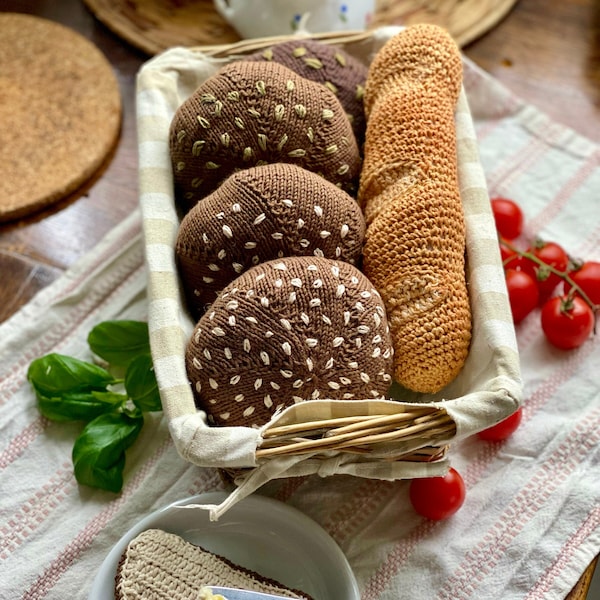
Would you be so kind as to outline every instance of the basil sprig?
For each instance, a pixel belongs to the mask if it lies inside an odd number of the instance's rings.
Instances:
[[[87,424],[75,441],[72,454],[75,477],[80,484],[116,492],[122,490],[125,452],[137,439],[144,423],[143,413],[163,410],[150,354],[148,327],[144,322],[126,320],[99,322],[88,335],[88,343],[92,352],[106,363],[105,367],[72,357],[54,353],[37,358],[30,364],[27,375],[36,395],[41,414],[54,421],[81,421]],[[116,377],[115,371],[124,371],[124,377]]]

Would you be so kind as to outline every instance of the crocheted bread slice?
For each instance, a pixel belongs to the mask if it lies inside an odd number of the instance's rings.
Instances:
[[[415,25],[404,30],[389,40],[372,61],[367,81],[365,99],[367,130],[358,200],[363,207],[367,224],[363,264],[364,272],[381,294],[386,307],[395,349],[394,372],[396,380],[405,387],[417,392],[432,393],[439,391],[455,378],[464,364],[470,343],[471,317],[465,277],[465,228],[458,183],[454,111],[462,80],[462,64],[458,48],[446,31],[434,25]]]
[[[310,596],[298,590],[291,589],[276,581],[265,577],[253,571],[237,565],[227,559],[188,542],[177,535],[157,529],[150,529],[141,533],[130,542],[120,559],[115,578],[115,600],[197,600],[203,587],[210,585],[245,589],[278,595],[288,598],[307,600],[313,600]]]
[[[0,221],[17,218],[57,201],[74,191],[96,172],[114,146],[119,134],[121,119],[121,101],[118,83],[106,58],[92,43],[77,33],[57,23],[24,14],[0,13],[0,180]]]
[[[213,302],[220,291],[243,272],[256,264],[285,256],[313,255],[342,260],[353,264],[360,259],[365,228],[363,215],[356,201],[350,195],[318,175],[300,167],[285,163],[274,163],[240,171],[230,176],[217,190],[194,206],[182,221],[176,242],[176,253],[178,265],[189,308],[197,319],[201,316],[204,306]]]

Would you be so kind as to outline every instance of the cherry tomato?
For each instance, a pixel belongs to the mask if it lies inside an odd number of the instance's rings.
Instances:
[[[536,280],[539,291],[539,301],[542,305],[550,296],[562,279],[559,275],[554,274],[542,266],[522,256],[522,259],[516,267],[529,273]],[[566,272],[569,262],[569,257],[565,250],[558,244],[554,242],[548,242],[540,240],[527,249],[527,253],[531,253],[546,264],[552,266],[557,270],[562,272]]]
[[[516,324],[520,322],[537,307],[539,298],[539,293],[537,285],[531,275],[523,271],[512,269],[506,269],[505,274],[506,282],[510,305],[514,323]]]
[[[541,319],[542,330],[549,342],[560,349],[573,349],[584,343],[594,328],[594,313],[586,302],[579,296],[570,297],[566,295],[551,298],[542,306]]]
[[[410,484],[409,495],[411,503],[417,513],[431,520],[442,520],[448,518],[459,510],[463,503],[466,495],[465,485],[461,476],[452,466],[445,476],[413,479]]]
[[[523,225],[523,214],[519,206],[513,201],[506,198],[498,197],[491,200],[492,211],[498,233],[503,237],[509,240],[515,239],[521,234]]]
[[[478,435],[481,439],[488,441],[501,441],[507,439],[518,427],[522,419],[522,408],[518,408],[513,414],[498,423],[497,424],[479,432]]]
[[[596,305],[600,305],[600,262],[586,261],[577,269],[569,273],[570,278],[582,289],[592,303]],[[566,291],[572,287],[566,284]]]

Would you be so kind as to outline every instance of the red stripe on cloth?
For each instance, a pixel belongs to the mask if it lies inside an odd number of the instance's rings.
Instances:
[[[0,549],[0,559],[4,560],[22,544],[41,524],[50,514],[65,498],[70,490],[76,486],[72,465],[68,463],[64,463],[48,481],[40,487],[34,496],[23,502],[15,514],[6,518],[6,524],[0,528],[1,538]]]
[[[322,524],[340,546],[347,539],[352,537],[354,532],[366,522],[373,520],[373,515],[378,514],[381,506],[386,504],[390,496],[396,493],[398,486],[396,482],[377,480],[365,480],[359,487],[349,501],[342,504],[334,511],[328,517]]]
[[[495,567],[502,556],[538,510],[551,499],[554,491],[564,483],[600,440],[600,408],[593,411],[578,423],[533,475],[527,484],[523,487],[474,549],[467,553],[462,563],[455,570],[455,575],[447,579],[436,598],[440,600],[465,600],[471,597],[487,576]]]
[[[579,168],[571,177],[549,203],[545,205],[543,209],[537,216],[530,218],[526,224],[527,233],[532,237],[546,227],[548,223],[560,213],[570,198],[594,173],[600,164],[600,149],[589,155]]]
[[[69,313],[69,317],[54,325],[47,330],[38,341],[17,357],[16,361],[2,374],[2,382],[0,396],[0,406],[10,399],[13,394],[20,389],[25,378],[27,368],[32,360],[51,351],[58,351],[68,343],[73,336],[79,333],[77,329],[85,320],[91,317],[101,309],[109,300],[121,291],[123,287],[141,271],[146,271],[141,254],[139,258],[132,260],[121,268],[98,289],[95,293],[91,293]],[[84,278],[77,281],[77,285],[83,282],[90,274],[86,273]],[[52,302],[56,304],[56,299]]]
[[[566,568],[573,564],[573,557],[586,539],[600,526],[600,506],[595,506],[576,532],[569,539],[563,547],[561,552],[539,580],[526,598],[526,600],[544,600],[556,579],[564,574]]]
[[[110,522],[127,501],[140,487],[148,476],[152,468],[172,444],[170,436],[157,447],[153,454],[140,468],[135,475],[124,487],[120,495],[108,504],[106,508],[93,517],[77,535],[73,538],[71,542],[60,551],[56,557],[45,569],[30,588],[23,593],[22,600],[38,600],[45,597],[57,583],[67,570],[73,566],[81,555],[90,547],[96,537]]]
[[[560,138],[564,133],[564,128],[554,123],[549,125],[546,137],[542,139],[536,136],[530,138],[528,142],[516,152],[510,155],[505,161],[501,163],[493,170],[486,172],[486,178],[491,196],[498,194],[502,194],[504,189],[508,187],[511,182],[529,170],[536,161],[540,160],[548,149],[549,143]]]
[[[7,468],[13,462],[22,455],[30,444],[48,427],[49,421],[43,417],[39,416],[10,441],[6,449],[0,455],[0,470]]]
[[[401,565],[408,559],[419,542],[433,533],[439,528],[440,522],[423,520],[419,526],[414,528],[402,542],[396,544],[388,555],[385,561],[383,561],[368,582],[362,595],[360,600],[377,600],[386,589],[391,581],[396,575]]]

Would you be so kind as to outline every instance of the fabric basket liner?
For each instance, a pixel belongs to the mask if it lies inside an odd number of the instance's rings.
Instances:
[[[243,470],[229,499],[218,509],[209,506],[215,519],[229,506],[271,479],[317,473],[324,476],[343,473],[368,478],[389,480],[439,475],[447,470],[450,462],[447,456],[428,462],[389,459],[385,452],[361,455],[332,451],[315,456],[311,453],[257,460],[256,452],[262,441],[262,432],[268,427],[325,419],[342,415],[394,414],[414,405],[440,408],[453,418],[457,432],[440,443],[445,444],[465,438],[498,422],[514,412],[522,402],[522,386],[516,337],[509,304],[497,236],[468,102],[463,88],[455,112],[459,182],[465,217],[467,250],[467,277],[473,322],[470,352],[463,369],[453,382],[437,394],[398,393],[391,391],[389,400],[342,401],[334,400],[307,401],[284,409],[260,430],[248,427],[209,427],[204,412],[196,408],[185,368],[185,347],[195,325],[186,307],[176,268],[174,247],[179,225],[175,202],[168,138],[170,123],[177,108],[205,80],[227,62],[241,58],[234,55],[221,58],[207,55],[201,48],[174,47],[156,56],[143,65],[138,74],[136,106],[137,112],[140,199],[148,277],[148,316],[153,360],[164,410],[176,448],[183,459],[199,466]],[[368,36],[341,45],[346,51],[368,64],[375,53],[388,39],[400,31],[401,27],[384,27],[371,31]],[[425,437],[409,444],[414,447],[426,446],[429,440]]]

